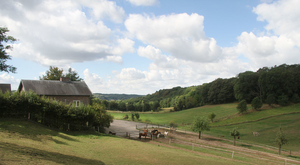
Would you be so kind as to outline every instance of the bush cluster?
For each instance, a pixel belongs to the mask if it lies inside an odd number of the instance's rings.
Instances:
[[[30,119],[40,123],[47,126],[56,128],[64,130],[83,130],[91,128],[93,126],[99,127],[102,132],[105,127],[109,127],[113,117],[107,113],[105,109],[97,104],[93,105],[83,105],[79,107],[69,104],[65,104],[61,102],[56,101],[43,96],[39,96],[30,90],[29,92],[23,93],[16,92],[12,94],[9,92],[3,94],[0,91],[0,118],[9,117],[27,117],[30,112]]]

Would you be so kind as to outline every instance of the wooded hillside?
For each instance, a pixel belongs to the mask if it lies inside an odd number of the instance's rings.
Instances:
[[[300,92],[300,64],[291,65],[283,64],[279,66],[270,67],[264,67],[257,70],[256,72],[248,71],[240,73],[235,77],[225,79],[219,78],[209,83],[205,83],[201,85],[183,88],[179,87],[175,87],[171,89],[163,89],[143,97],[133,98],[126,100],[116,102],[112,102],[110,108],[111,109],[124,111],[129,110],[142,111],[159,110],[156,108],[173,107],[175,111],[186,109],[209,104],[219,104],[245,100],[249,103],[257,96],[263,103],[286,105],[290,102],[298,103],[300,100],[299,96]],[[105,104],[110,105],[110,102]],[[122,107],[118,107],[119,104]]]

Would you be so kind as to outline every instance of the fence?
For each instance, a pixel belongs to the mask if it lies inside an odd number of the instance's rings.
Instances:
[[[185,146],[193,151],[199,150],[203,152],[210,152],[207,150],[209,150],[213,151],[215,155],[219,155],[217,153],[224,155],[224,154],[233,159],[234,158],[239,159],[243,158],[244,159],[248,159],[245,157],[255,157],[258,159],[260,159],[277,164],[283,164],[287,165],[288,164],[292,164],[296,163],[299,164],[299,160],[297,159],[292,159],[283,157],[273,154],[268,154],[270,155],[269,157],[263,156],[260,152],[248,150],[246,151],[243,150],[242,153],[240,150],[234,151],[238,148],[234,148],[234,150],[230,150],[213,147],[196,143],[194,143],[177,139],[169,139],[168,142],[169,144],[178,145],[183,145]],[[252,155],[254,154],[258,154],[256,156]],[[202,151],[205,150],[207,151]]]
[[[169,128],[171,128],[167,125],[153,124],[141,123],[136,125],[136,129],[140,130],[143,129],[160,128],[165,128],[163,129]]]

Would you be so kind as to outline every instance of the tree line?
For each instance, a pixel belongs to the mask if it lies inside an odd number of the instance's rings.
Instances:
[[[171,89],[163,89],[151,94],[141,97],[124,100],[111,101],[103,100],[98,100],[97,102],[103,105],[108,109],[112,110],[129,111],[158,111],[162,108],[170,107],[174,107],[174,111],[177,111],[191,108],[211,104],[220,104],[244,101],[249,104],[256,98],[257,98],[254,102],[257,102],[257,99],[262,103],[266,103],[270,105],[274,104],[278,104],[282,106],[286,106],[291,102],[296,103],[300,102],[299,93],[300,95],[300,64],[291,65],[283,64],[279,66],[269,67],[264,67],[257,70],[256,72],[250,71],[243,72],[234,77],[226,79],[219,78],[209,83],[205,83],[201,85],[188,87],[184,88],[180,87],[175,87]]]

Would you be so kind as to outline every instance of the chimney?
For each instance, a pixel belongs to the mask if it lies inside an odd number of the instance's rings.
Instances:
[[[65,82],[70,81],[70,78],[68,77],[61,77],[60,80],[61,81]]]

